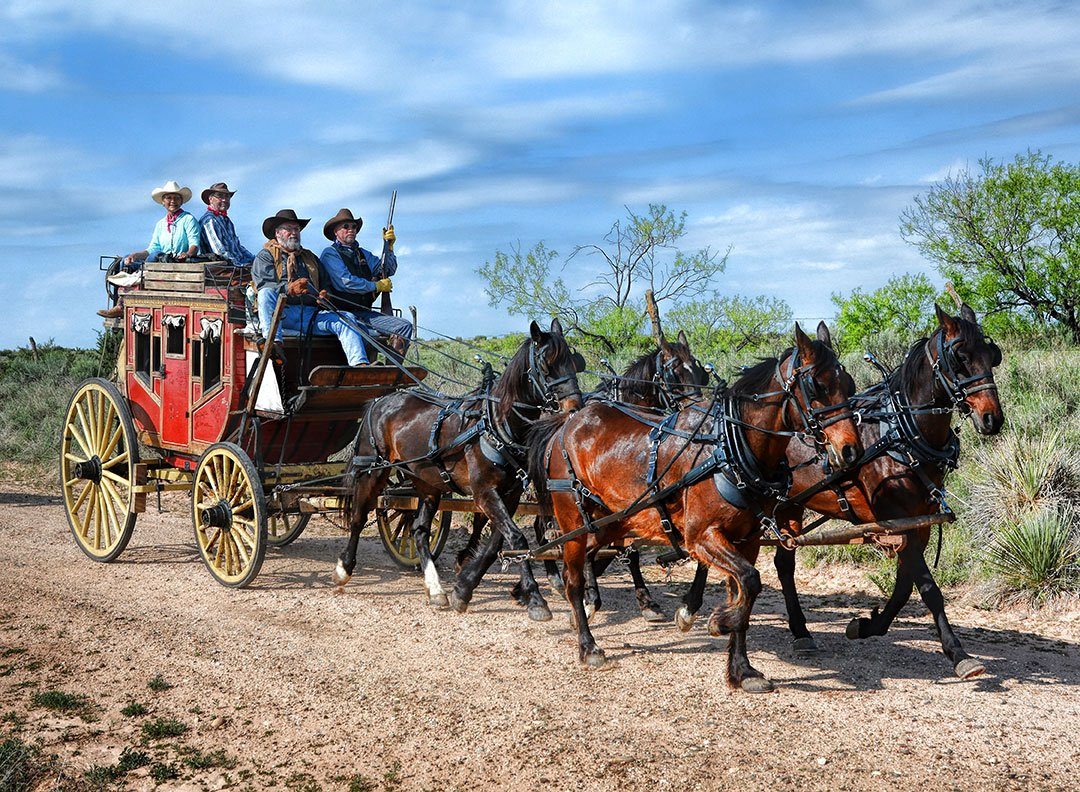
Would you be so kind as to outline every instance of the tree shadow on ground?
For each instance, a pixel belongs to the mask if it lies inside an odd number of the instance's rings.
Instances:
[[[37,493],[7,492],[0,492],[0,505],[9,505],[17,507],[52,506],[57,506],[62,504],[62,497],[55,495],[49,495]]]

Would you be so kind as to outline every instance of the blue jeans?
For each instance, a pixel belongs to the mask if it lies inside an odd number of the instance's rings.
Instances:
[[[314,315],[313,335],[332,335],[338,338],[350,366],[369,363],[364,343],[360,334],[340,319],[333,313],[309,306],[287,305],[283,309],[278,329],[277,340],[282,339],[282,330],[306,333]],[[260,322],[264,336],[269,334],[269,328],[278,296],[278,292],[271,288],[259,289],[257,296]]]
[[[387,315],[371,310],[366,310],[362,308],[353,308],[350,312],[355,316],[358,323],[362,326],[371,330],[373,335],[397,335],[403,338],[405,342],[405,349],[407,349],[413,333],[412,323],[402,318],[391,315]]]

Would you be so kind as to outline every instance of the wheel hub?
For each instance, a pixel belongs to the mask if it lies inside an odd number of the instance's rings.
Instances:
[[[99,483],[102,475],[102,467],[100,459],[96,454],[86,461],[77,463],[74,468],[74,473],[77,478],[91,481],[95,483]]]
[[[202,517],[204,524],[226,530],[230,529],[231,523],[232,511],[230,506],[226,501],[222,500],[216,504],[202,510]]]

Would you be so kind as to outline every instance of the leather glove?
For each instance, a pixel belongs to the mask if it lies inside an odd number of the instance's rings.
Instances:
[[[390,278],[386,278],[375,281],[376,291],[377,293],[390,292],[392,291],[392,282]]]
[[[300,296],[306,294],[308,291],[309,282],[307,278],[299,278],[288,283],[287,289],[287,293],[292,296]]]
[[[383,240],[392,248],[396,240],[396,236],[394,226],[393,225],[383,229]]]

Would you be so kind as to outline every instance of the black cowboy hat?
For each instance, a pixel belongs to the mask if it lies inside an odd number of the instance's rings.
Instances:
[[[228,188],[227,184],[223,182],[219,182],[212,185],[208,188],[202,191],[201,195],[201,199],[204,204],[209,204],[210,196],[214,193],[226,193],[230,198],[236,193]]]
[[[301,230],[305,228],[311,219],[299,219],[294,209],[284,209],[277,212],[274,216],[266,218],[263,222],[262,227],[262,232],[267,239],[274,239],[276,228],[285,222],[295,222],[299,224]]]
[[[362,218],[354,217],[351,211],[346,208],[341,208],[335,216],[328,220],[324,226],[324,235],[329,241],[334,241],[336,226],[341,223],[346,222],[356,222],[359,230],[363,224]]]

